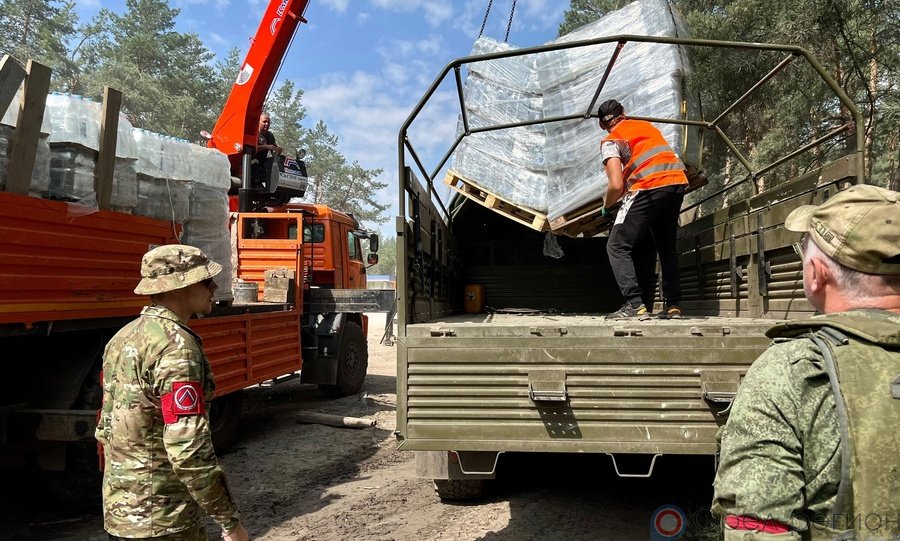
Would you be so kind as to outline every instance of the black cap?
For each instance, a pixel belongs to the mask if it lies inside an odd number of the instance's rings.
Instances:
[[[623,106],[617,101],[613,99],[609,99],[601,104],[598,110],[599,121],[604,123],[609,122],[615,118],[622,115],[624,111]]]

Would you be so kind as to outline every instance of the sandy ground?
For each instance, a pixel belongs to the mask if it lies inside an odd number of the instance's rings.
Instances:
[[[708,512],[714,468],[712,457],[661,457],[652,479],[620,479],[614,474],[609,457],[568,455],[502,455],[498,473],[485,498],[477,503],[441,504],[428,480],[415,478],[413,454],[395,450],[396,348],[379,345],[384,316],[373,315],[370,323],[368,376],[362,394],[335,400],[323,398],[315,387],[292,381],[272,387],[247,389],[238,444],[221,458],[252,540],[529,540],[534,539],[633,540],[650,538],[651,516],[661,505],[676,504],[687,512],[689,538],[706,537],[714,523]],[[0,515],[0,540],[106,540],[98,507],[77,510],[29,490],[26,479],[0,477],[2,496]],[[311,411],[376,419],[376,427],[358,430],[297,423],[296,412]],[[220,539],[220,532],[210,524],[210,539]]]

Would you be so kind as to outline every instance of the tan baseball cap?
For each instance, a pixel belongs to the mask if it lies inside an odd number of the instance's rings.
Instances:
[[[152,295],[183,288],[213,277],[222,270],[222,266],[214,261],[209,260],[202,250],[192,246],[175,244],[160,246],[149,251],[142,257],[141,272],[142,279],[133,292],[140,295]]]
[[[801,206],[790,213],[785,221],[785,228],[795,232],[806,232],[820,249],[840,264],[863,273],[879,275],[900,275],[900,193],[880,187],[868,185],[855,185],[838,193],[822,204]]]

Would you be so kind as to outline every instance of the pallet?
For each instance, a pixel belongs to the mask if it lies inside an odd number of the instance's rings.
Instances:
[[[595,236],[608,230],[612,227],[618,205],[614,205],[607,217],[603,217],[600,215],[604,200],[600,199],[568,212],[550,221],[550,228],[553,233],[575,238],[580,235],[587,237]],[[685,193],[689,193],[708,184],[708,180],[703,171],[699,170],[692,166],[688,165],[685,172],[690,185],[686,188]]]
[[[549,230],[549,225],[546,215],[525,207],[515,205],[502,197],[476,185],[473,181],[461,176],[456,171],[450,170],[445,178],[445,183],[452,189],[469,199],[510,219],[535,230],[543,232]]]
[[[575,219],[569,221],[552,230],[554,234],[566,236],[574,238],[579,236],[588,237],[593,237],[611,229],[615,218],[615,210],[612,211],[605,217],[601,215],[601,206],[595,209],[580,215]]]
[[[550,225],[551,230],[555,230],[564,228],[602,208],[603,204],[603,198],[591,202],[568,212],[551,220]]]

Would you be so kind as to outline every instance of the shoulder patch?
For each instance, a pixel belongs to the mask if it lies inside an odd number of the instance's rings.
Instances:
[[[205,413],[204,395],[200,383],[191,381],[187,382],[177,382],[173,383],[173,392],[163,395],[161,399],[163,419],[166,424],[171,424],[177,421],[178,416],[193,415],[199,415]]]

